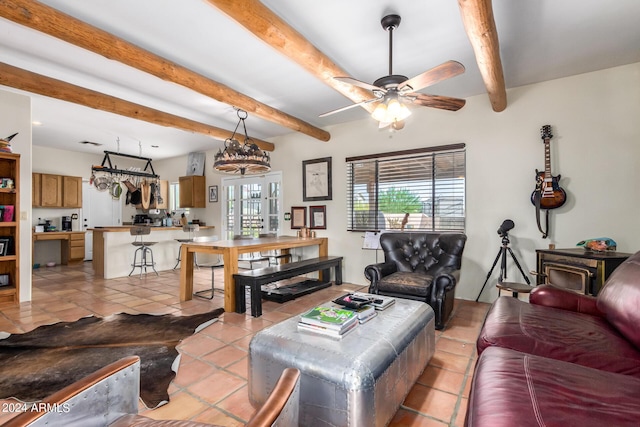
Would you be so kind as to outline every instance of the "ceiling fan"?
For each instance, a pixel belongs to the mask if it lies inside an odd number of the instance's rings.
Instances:
[[[371,84],[349,77],[333,77],[337,80],[372,91],[374,97],[370,99],[321,114],[319,117],[323,117],[377,101],[381,101],[372,114],[372,117],[380,122],[380,128],[388,126],[398,130],[404,128],[404,120],[412,113],[402,101],[417,105],[453,111],[457,111],[465,105],[466,100],[457,98],[419,93],[417,91],[426,87],[461,74],[466,70],[461,63],[451,60],[424,72],[410,79],[406,76],[393,74],[393,32],[399,25],[402,18],[398,15],[392,14],[382,18],[381,23],[382,27],[389,32],[389,75],[379,78]]]

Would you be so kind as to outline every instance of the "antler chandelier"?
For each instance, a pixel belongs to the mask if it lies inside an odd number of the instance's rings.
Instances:
[[[219,150],[214,159],[214,169],[220,172],[245,175],[246,174],[255,174],[264,173],[270,171],[270,158],[268,153],[261,150],[253,140],[248,136],[245,121],[248,116],[247,112],[237,108],[237,113],[239,120],[231,137],[225,140],[225,146],[224,150]],[[244,133],[244,141],[242,144],[235,138],[237,130],[242,122]]]

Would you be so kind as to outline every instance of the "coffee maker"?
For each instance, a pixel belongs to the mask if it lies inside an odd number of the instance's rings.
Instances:
[[[62,231],[71,231],[72,229],[72,221],[71,216],[62,216]]]

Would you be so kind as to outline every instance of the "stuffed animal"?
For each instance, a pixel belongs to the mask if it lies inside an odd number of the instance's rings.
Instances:
[[[597,238],[584,240],[577,243],[576,246],[583,246],[586,250],[590,250],[599,252],[610,251],[616,251],[617,245],[613,239],[605,237],[600,237],[602,238]]]

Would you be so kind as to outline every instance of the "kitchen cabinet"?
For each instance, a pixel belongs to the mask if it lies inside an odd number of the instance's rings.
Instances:
[[[0,203],[4,208],[0,224],[0,303],[12,302],[17,304],[20,293],[19,272],[20,258],[20,242],[19,223],[18,219],[20,214],[20,154],[1,152],[0,157],[0,178],[7,178],[13,180],[13,188],[0,188]],[[7,209],[10,205],[14,215],[7,215]]]
[[[82,208],[82,177],[67,176],[52,174],[32,173],[32,203],[33,207],[61,208]]]
[[[206,207],[206,180],[205,176],[186,176],[182,177],[179,177],[179,206],[182,208],[202,208]]]
[[[39,203],[35,206],[46,207],[62,207],[62,176],[49,174],[40,174],[40,180],[38,184],[40,185],[40,199],[34,202]]]
[[[82,208],[82,177],[66,176],[62,176],[62,207],[69,208]]]

